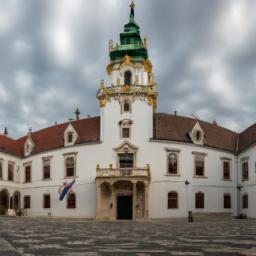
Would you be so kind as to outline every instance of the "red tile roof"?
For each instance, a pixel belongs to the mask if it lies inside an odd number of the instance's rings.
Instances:
[[[4,135],[0,135],[0,152],[1,152],[16,156],[21,156],[21,153],[19,145],[16,141]]]
[[[254,124],[245,130],[241,133],[239,135],[239,152],[240,152],[249,146],[255,143],[256,143],[256,123]]]
[[[229,151],[235,153],[239,152],[256,142],[256,124],[253,125],[240,134],[238,134],[232,131],[214,124],[191,118],[185,117],[162,113],[156,113],[154,116],[154,134],[153,139],[160,140],[165,140],[189,143],[193,143],[192,142],[188,135],[196,123],[198,121],[205,134],[204,141],[204,145],[210,147]],[[66,123],[55,125],[32,133],[31,136],[35,144],[32,154],[34,154],[64,147],[64,132],[70,122],[66,122]],[[71,122],[79,137],[78,138],[75,144],[87,143],[100,141],[100,118],[98,115],[97,117],[87,118],[74,121]],[[17,141],[3,135],[0,135],[0,152],[2,152],[16,156],[23,157],[24,155],[24,146],[27,136],[21,137]]]
[[[191,138],[190,140],[188,133],[192,130],[198,120],[200,125],[204,132],[204,145],[215,148],[229,151],[236,152],[237,140],[238,134],[232,131],[214,124],[191,118],[162,113],[156,113],[154,117],[154,139],[161,140],[165,140],[176,141],[181,142],[192,143]]]
[[[50,150],[59,148],[64,147],[64,132],[70,122],[60,124],[56,125],[34,132],[31,135],[32,139],[35,144],[35,148],[33,149],[32,154],[44,152]],[[99,116],[95,117],[76,120],[71,122],[78,135],[78,138],[75,144],[87,143],[92,142],[96,142],[100,140],[100,117]],[[19,149],[14,155],[17,155],[21,157],[24,156],[24,145],[28,136],[26,136],[20,138],[12,143],[17,145]]]

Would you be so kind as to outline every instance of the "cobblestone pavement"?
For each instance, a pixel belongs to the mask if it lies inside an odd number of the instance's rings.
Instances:
[[[68,220],[36,218],[20,218],[0,217],[0,256],[12,256],[21,255],[25,256],[42,255],[54,255],[87,256],[104,255],[102,256],[129,255],[145,256],[152,255],[247,255],[256,255],[256,220],[241,220],[207,221],[190,223],[169,221],[153,222],[114,222],[110,223],[78,220]]]

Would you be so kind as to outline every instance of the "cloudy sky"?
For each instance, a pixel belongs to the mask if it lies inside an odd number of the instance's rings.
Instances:
[[[18,0],[0,0],[0,129],[8,128],[10,136],[16,138],[26,133],[30,126],[35,130],[51,125],[55,122],[59,123],[72,118],[75,108],[79,107],[83,116],[90,115],[98,115],[98,104],[95,97],[101,77],[108,81],[105,67],[109,63],[108,50],[108,40],[112,39],[117,42],[124,25],[128,20],[130,0]],[[215,120],[221,125],[239,132],[256,121],[256,49],[256,0],[136,0],[135,18],[141,29],[141,34],[148,36],[149,56],[154,66],[155,78],[158,84],[157,89],[159,93],[158,104],[158,112],[172,113],[176,110],[183,115],[190,116],[194,115],[207,121]]]

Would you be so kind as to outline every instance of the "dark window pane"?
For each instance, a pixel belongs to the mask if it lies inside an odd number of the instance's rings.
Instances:
[[[196,193],[195,198],[195,208],[204,208],[204,194],[199,192],[200,193]]]
[[[202,156],[196,156],[195,159],[195,175],[198,176],[204,176],[204,157]]]
[[[13,177],[14,173],[12,172],[14,172],[13,168],[14,170],[13,164],[10,164],[9,162],[8,167],[8,179],[9,181],[13,181],[14,179],[14,175]]]
[[[226,179],[230,179],[230,163],[226,161],[224,161],[223,164],[223,178]]]
[[[127,85],[131,85],[132,79],[132,75],[131,70],[130,72],[129,70],[125,72],[124,75],[124,84]]]
[[[248,196],[246,193],[244,196],[243,194],[242,203],[243,208],[248,208]]]
[[[227,209],[231,208],[231,196],[228,194],[224,194],[224,208]]]
[[[130,136],[130,129],[128,128],[122,128],[123,139],[124,138],[129,138]]]
[[[124,104],[124,112],[129,112],[130,110],[130,103],[127,101],[125,101]]]
[[[132,154],[126,153],[128,154],[120,154],[119,157],[119,164],[120,168],[133,168],[134,166],[134,158],[133,154]]]
[[[31,166],[29,165],[30,166],[25,166],[25,182],[31,182]]]
[[[46,195],[44,195],[44,208],[51,208],[51,204],[50,195],[48,194]]]
[[[24,207],[25,209],[29,209],[30,207],[30,196],[24,196]]]
[[[178,208],[178,196],[176,192],[169,192],[168,195],[168,209],[173,209]]]
[[[248,169],[248,162],[243,162],[242,165],[242,179],[244,180],[248,180],[249,176]]]
[[[72,208],[76,208],[76,195],[73,193],[72,193],[68,195],[67,198],[67,208],[72,209]]]

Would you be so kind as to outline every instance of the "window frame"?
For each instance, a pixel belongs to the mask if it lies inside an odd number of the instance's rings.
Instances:
[[[68,194],[66,200],[66,208],[69,209],[76,209],[77,207],[77,200],[76,193],[72,192]],[[72,204],[71,206],[70,203],[70,200],[69,202],[71,196],[74,196],[74,200],[72,201],[71,202],[75,201],[74,202],[73,206]]]
[[[7,170],[7,180],[10,181],[14,181],[14,169],[15,163],[11,161],[8,161]],[[11,173],[11,178],[13,179],[10,179],[10,175]],[[12,167],[11,169],[9,168]]]
[[[197,152],[193,151],[192,153],[194,156],[194,160],[193,158],[194,164],[194,176],[192,177],[197,178],[207,178],[206,173],[206,156],[209,154],[205,153]],[[199,157],[203,159],[203,173],[202,175],[198,175],[197,172],[197,162],[198,164],[197,158]]]
[[[132,71],[128,69],[129,70],[127,70],[123,73],[124,77],[124,85],[132,86],[130,85],[132,85],[133,77]],[[129,82],[127,82],[127,78],[128,80],[127,76],[126,78],[127,74],[129,74],[129,78]]]
[[[123,139],[131,139],[132,135],[131,132],[132,134],[132,128],[131,130],[132,122],[132,121],[128,119],[126,119],[121,121],[120,120],[119,126],[120,124],[120,138]],[[129,137],[125,136],[124,138],[124,129],[129,129]]]
[[[177,191],[170,191],[169,193],[168,191],[167,198],[167,209],[177,209],[179,208],[178,197],[179,199]],[[174,195],[176,196],[171,196]]]
[[[242,208],[244,209],[248,209],[249,207],[249,198],[248,193],[244,192],[246,193],[243,193],[242,198]]]
[[[32,166],[29,162],[29,164],[25,164],[24,167],[24,183],[31,183],[32,181]],[[26,174],[29,173],[29,175]]]
[[[23,198],[24,201],[23,202],[24,206],[23,204],[24,208],[25,209],[30,209],[31,207],[31,196],[29,195],[25,195]]]
[[[43,209],[51,209],[51,194],[49,193],[47,194],[43,194]],[[46,198],[48,197],[48,199],[47,200],[50,200],[48,201],[46,201]],[[48,203],[47,205],[45,204]]]
[[[243,159],[241,163],[241,167],[242,173],[241,172],[242,176],[241,174],[242,181],[248,181],[249,179],[249,159]],[[245,169],[244,171],[244,166],[247,166],[247,170]]]
[[[225,157],[220,157],[221,161],[221,167],[222,173],[221,172],[222,177],[222,180],[227,181],[231,181],[232,179],[232,162],[231,158]],[[228,163],[229,167],[229,175],[227,178],[225,175],[225,163]]]
[[[77,165],[77,153],[79,152],[74,152],[70,153],[67,153],[63,154],[64,158],[64,178],[70,179],[68,178],[73,178],[77,177],[77,169],[76,171]],[[68,158],[73,158],[74,162],[73,172],[73,176],[67,176],[67,162],[66,162]]]
[[[42,180],[51,180],[51,160],[52,156],[47,156],[49,157],[42,157]],[[45,178],[45,167],[49,166],[47,167],[49,167],[49,175],[48,179],[46,176]]]
[[[203,192],[199,191],[195,193],[195,209],[204,209],[205,207],[205,194]],[[198,198],[198,197],[199,195],[203,197],[201,198]],[[199,200],[201,200],[201,202],[197,200],[201,199]]]
[[[226,209],[231,209],[232,207],[232,203],[231,194],[229,193],[224,193],[223,196],[223,208]],[[229,198],[229,201],[226,201],[227,198]]]

